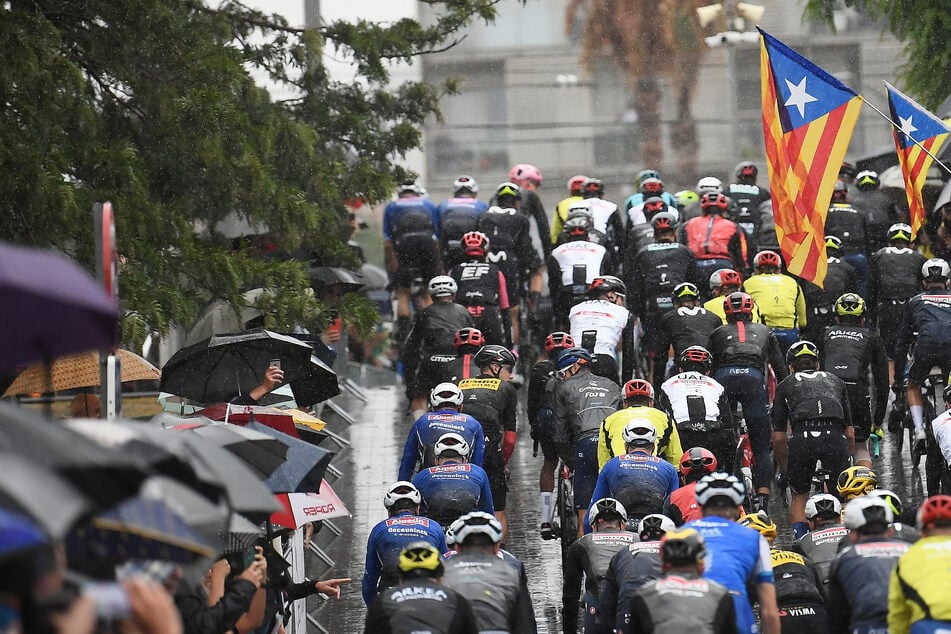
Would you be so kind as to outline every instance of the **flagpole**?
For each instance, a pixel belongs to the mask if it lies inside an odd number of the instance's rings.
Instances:
[[[931,158],[932,158],[934,162],[942,168],[949,174],[951,174],[951,169],[940,160],[934,154],[918,141],[909,135],[904,133],[900,125],[895,122],[887,115],[867,100],[862,98],[865,104],[881,116],[887,121],[904,136],[909,139]]]

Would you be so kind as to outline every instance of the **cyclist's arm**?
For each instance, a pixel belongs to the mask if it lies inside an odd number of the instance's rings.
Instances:
[[[554,439],[557,452],[561,460],[570,467],[574,467],[574,446],[573,441],[574,433],[570,403],[566,402],[565,390],[556,388],[554,409],[555,419]]]
[[[771,442],[777,464],[784,474],[787,470],[788,441],[786,433],[788,418],[788,412],[785,398],[782,393],[783,391],[783,384],[777,386],[776,392],[771,410],[771,420],[773,429]]]
[[[770,332],[768,346],[768,358],[771,365],[776,376],[776,380],[780,381],[789,375],[789,370],[785,363],[784,355],[776,337]]]
[[[723,390],[718,400],[719,418],[728,426],[735,429],[732,413],[732,409],[725,389]]]
[[[512,344],[511,321],[510,311],[511,311],[510,299],[508,293],[506,279],[503,272],[500,269],[498,273],[499,283],[499,308],[502,322],[503,336],[503,345],[510,348]]]
[[[801,329],[806,328],[808,320],[807,311],[804,294],[800,285],[794,278],[790,278],[795,282],[796,290],[796,306],[795,310],[796,316],[796,326]]]
[[[577,630],[578,614],[581,601],[581,593],[582,579],[587,566],[587,553],[579,539],[571,545],[566,554],[564,567],[562,607],[563,630],[564,634],[575,634]]]
[[[662,444],[665,445],[664,454],[667,460],[677,467],[684,452],[682,446],[678,430],[672,417],[667,415],[667,427]]]
[[[600,424],[598,444],[598,454],[599,472],[603,467],[613,456],[613,452],[611,446],[612,439],[608,429],[607,418]]]
[[[901,578],[901,560],[892,571],[889,584],[888,601],[888,631],[892,634],[908,634],[911,624],[912,612],[910,602],[906,599]]]
[[[417,312],[414,316],[412,325],[403,345],[403,350],[408,352],[403,355],[403,360],[405,369],[404,376],[412,378],[421,360],[420,356],[420,351],[422,343],[422,312]]]
[[[845,433],[849,446],[850,453],[854,451],[855,438],[849,399],[847,389],[844,383],[840,381],[841,385],[841,401],[844,415]]]
[[[407,438],[404,448],[398,474],[398,480],[411,480],[415,472],[420,453],[420,446],[417,434],[417,427],[415,423]]]
[[[850,631],[851,611],[851,606],[837,573],[837,561],[832,564],[827,590],[828,592],[828,599],[827,604],[831,607],[828,611],[831,632],[846,632]]]
[[[488,476],[483,470],[480,480],[480,495],[479,510],[494,516],[494,505]]]
[[[483,466],[485,451],[485,436],[484,431],[480,423],[474,419],[471,420],[475,421],[474,435],[474,445],[472,455],[470,462],[479,466]]]
[[[378,530],[372,530],[368,540],[364,574],[361,587],[363,599],[366,605],[371,605],[377,593],[377,589],[381,575],[382,563],[376,550],[375,543],[378,534]]]
[[[613,465],[617,464],[609,462],[599,473],[594,490],[590,499],[591,503],[606,497],[612,497],[610,490],[609,481],[614,471]],[[585,526],[589,526],[588,518],[590,507],[585,515]]]
[[[519,592],[516,602],[515,609],[512,634],[536,634],[537,628],[534,611],[531,598],[526,581],[523,575],[520,585]]]
[[[385,612],[382,607],[382,601],[376,600],[371,604],[367,613],[365,621],[364,634],[374,634],[378,633],[385,634],[389,634],[393,631]]]
[[[761,622],[760,631],[764,634],[781,634],[781,626],[775,591],[775,585],[771,582],[762,582],[757,584],[757,594],[760,607],[760,616]]]

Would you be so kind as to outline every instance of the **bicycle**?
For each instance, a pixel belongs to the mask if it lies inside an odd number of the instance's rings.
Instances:
[[[737,444],[734,462],[734,475],[744,484],[745,494],[742,504],[747,514],[755,512],[754,497],[755,488],[754,488],[752,471],[756,461],[751,445],[745,420],[739,419],[740,434]]]
[[[563,568],[566,561],[568,549],[578,539],[578,517],[574,503],[573,480],[573,473],[566,463],[559,461],[554,510],[553,524],[552,529],[553,535],[559,538],[561,542],[561,551]]]
[[[947,477],[947,466],[933,433],[932,421],[943,411],[943,391],[946,384],[946,378],[941,368],[933,367],[921,387],[924,410],[925,448],[923,453],[919,454],[913,445],[912,452],[913,468],[916,468],[923,454],[925,458],[925,474],[926,486],[929,496],[938,494],[946,483]]]

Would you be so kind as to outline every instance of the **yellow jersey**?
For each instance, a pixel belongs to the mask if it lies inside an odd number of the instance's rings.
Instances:
[[[724,300],[724,296],[716,296],[704,303],[703,307],[708,311],[718,316],[725,325],[726,323],[726,319],[723,304]],[[752,321],[758,323],[763,323],[763,318],[758,308],[755,304],[752,313]]]
[[[582,196],[570,196],[558,202],[555,208],[550,228],[552,244],[556,244],[562,230],[564,223],[567,219],[569,209],[575,204],[584,200]]]
[[[799,284],[790,276],[779,273],[763,273],[751,275],[743,284],[744,291],[753,298],[767,326],[780,329],[805,328],[807,321],[805,299]]]
[[[627,453],[622,434],[625,427],[634,420],[641,419],[649,421],[657,431],[657,442],[655,454],[678,466],[683,453],[679,434],[676,427],[665,412],[652,407],[639,406],[625,408],[614,413],[604,419],[599,430],[598,449],[599,471],[613,457]]]
[[[908,634],[913,623],[926,619],[947,622],[951,630],[951,557],[951,536],[934,536],[922,538],[912,545],[899,560],[891,575],[888,598],[888,629],[890,634]]]

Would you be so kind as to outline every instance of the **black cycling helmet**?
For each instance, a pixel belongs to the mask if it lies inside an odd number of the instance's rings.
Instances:
[[[591,354],[586,349],[579,347],[573,347],[563,350],[558,356],[555,363],[557,371],[563,370],[577,363],[590,364],[592,360]]]
[[[694,528],[682,528],[667,532],[661,540],[661,559],[665,564],[676,566],[695,564],[701,561],[707,553],[703,536]]]
[[[510,350],[500,345],[485,345],[477,352],[473,358],[474,363],[480,368],[496,363],[505,366],[513,367],[517,364],[517,360]]]
[[[888,228],[887,236],[889,241],[903,241],[910,244],[912,237],[912,227],[904,223],[895,223]]]
[[[619,277],[608,275],[604,275],[595,278],[592,282],[588,290],[588,294],[593,296],[605,294],[612,292],[626,296],[627,292],[625,283]]]
[[[669,531],[675,530],[676,526],[674,522],[668,516],[661,514],[651,514],[642,518],[638,525],[638,534],[642,542],[653,541],[659,541]]]
[[[860,191],[873,191],[879,187],[880,183],[880,178],[878,173],[872,170],[863,170],[856,175],[856,185]]]

